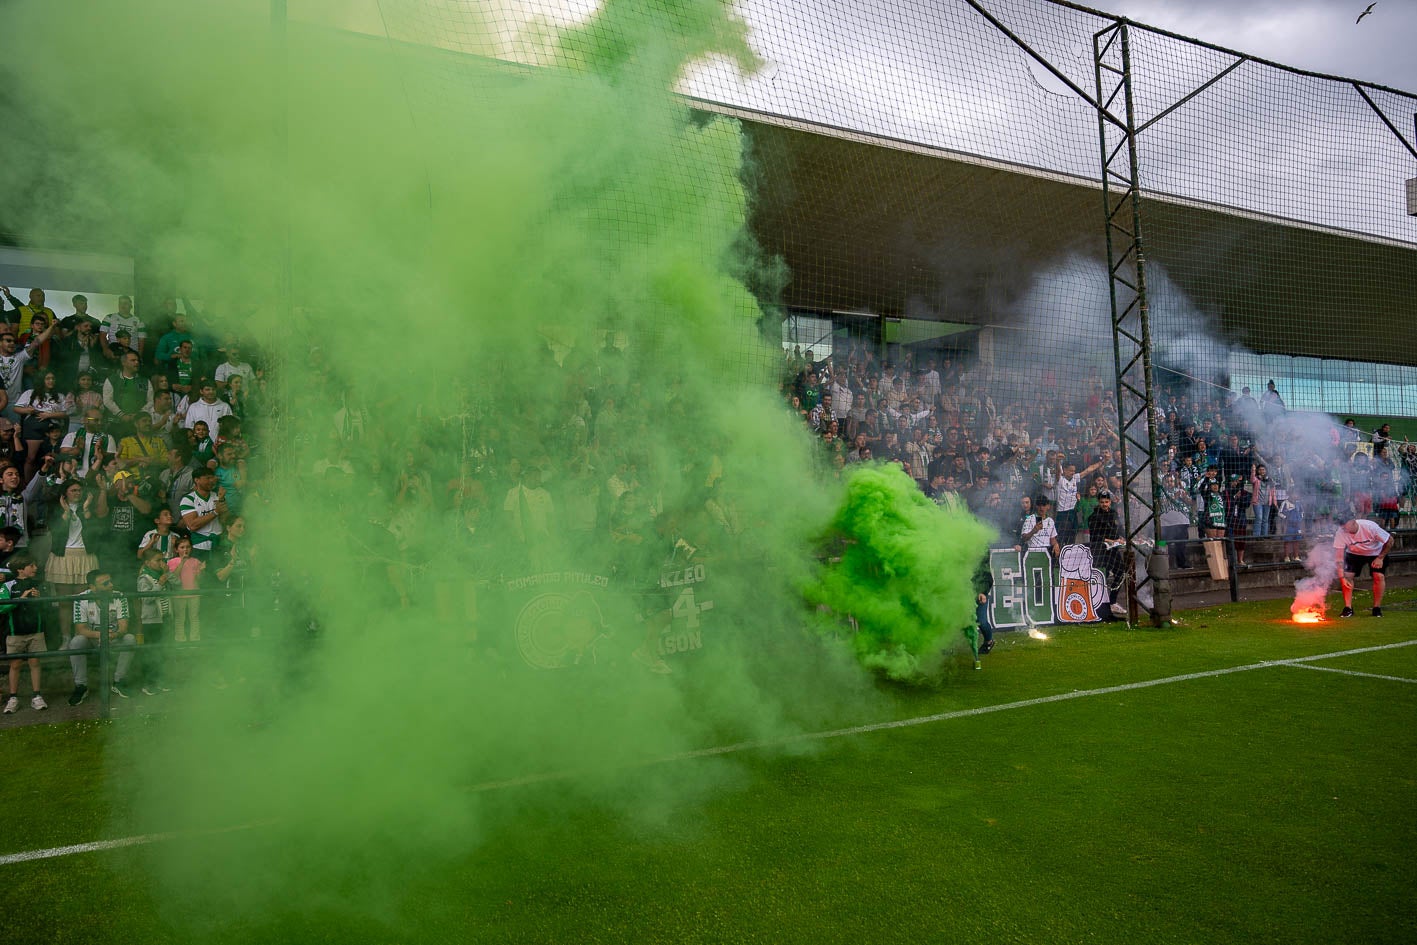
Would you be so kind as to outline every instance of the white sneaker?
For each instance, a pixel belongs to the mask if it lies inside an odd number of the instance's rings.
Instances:
[[[32,709],[39,711],[47,710],[49,708],[46,702],[40,694],[35,694],[31,701]]]
[[[19,704],[19,698],[15,695],[9,696],[4,705],[3,714],[12,714],[17,711]]]
[[[1127,610],[1120,605],[1115,603],[1110,606],[1111,611],[1114,616],[1123,618],[1127,616]]]

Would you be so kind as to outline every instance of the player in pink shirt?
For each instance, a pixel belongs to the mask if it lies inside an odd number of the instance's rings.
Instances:
[[[1373,521],[1350,516],[1335,533],[1333,544],[1337,558],[1337,565],[1342,575],[1341,586],[1345,605],[1340,617],[1354,617],[1352,606],[1354,584],[1366,566],[1371,571],[1373,599],[1372,616],[1382,617],[1381,605],[1385,584],[1384,569],[1386,556],[1393,544],[1393,536]]]

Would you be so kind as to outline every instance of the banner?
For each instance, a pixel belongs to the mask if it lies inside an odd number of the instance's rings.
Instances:
[[[708,566],[703,563],[674,563],[656,572],[657,579],[650,586],[633,586],[596,571],[567,569],[538,572],[502,581],[493,622],[511,627],[510,641],[521,660],[534,669],[547,670],[623,662],[635,648],[644,645],[654,656],[671,661],[704,648],[704,622],[715,606],[707,592]],[[646,640],[647,627],[658,623],[666,611],[670,618],[652,640]]]
[[[1037,550],[1019,552],[1012,549],[997,549],[990,552],[990,569],[994,580],[990,598],[991,623],[999,629],[1059,623],[1086,623],[1100,620],[1107,605],[1107,576],[1103,569],[1095,568],[1091,549],[1082,543],[1063,546],[1056,570],[1049,552]]]

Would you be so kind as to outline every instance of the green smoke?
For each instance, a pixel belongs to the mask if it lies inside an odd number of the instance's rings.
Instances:
[[[383,4],[394,37],[436,41],[437,49],[292,22],[282,59],[261,4],[128,0],[73,11],[42,1],[7,7],[7,126],[31,131],[1,184],[6,227],[39,244],[77,240],[136,255],[155,284],[202,298],[214,332],[258,339],[276,380],[259,423],[245,510],[256,555],[245,611],[210,609],[206,639],[244,644],[184,663],[194,675],[160,724],[129,733],[144,781],[132,789],[153,830],[261,822],[242,855],[212,860],[176,847],[154,848],[156,877],[224,923],[288,903],[377,910],[408,867],[466,854],[499,816],[478,786],[542,773],[566,774],[563,803],[599,804],[647,822],[723,783],[730,760],[628,768],[647,759],[742,738],[768,738],[868,714],[874,696],[860,668],[812,635],[803,595],[862,620],[855,646],[867,662],[903,674],[965,616],[979,527],[948,519],[882,469],[857,472],[833,527],[856,542],[839,568],[820,574],[812,551],[840,491],[816,478],[810,445],[770,394],[780,355],[743,280],[762,263],[746,250],[741,128],[733,121],[694,114],[669,91],[688,61],[714,53],[752,67],[742,28],[721,2],[612,2],[571,30],[527,21],[499,41],[495,13],[455,19],[456,5]],[[490,58],[510,46],[536,68]],[[24,69],[38,61],[83,63],[84,69]]]
[[[974,624],[972,576],[994,532],[965,511],[937,506],[896,466],[856,466],[847,477],[846,494],[829,530],[830,541],[838,548],[839,560],[824,568],[807,590],[807,598],[837,614],[850,614],[857,625],[850,641],[862,663],[897,679],[909,679],[939,667],[942,651],[963,646],[961,630]]]

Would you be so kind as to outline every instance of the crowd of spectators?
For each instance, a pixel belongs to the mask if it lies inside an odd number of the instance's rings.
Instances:
[[[139,320],[126,296],[105,318],[92,317],[80,295],[71,316],[57,321],[38,289],[23,302],[4,290],[0,343],[0,621],[11,658],[6,712],[16,710],[23,658],[60,646],[72,652],[73,703],[87,695],[87,651],[99,640],[202,640],[202,589],[241,587],[255,558],[242,510],[260,496],[260,434],[275,405],[263,368],[247,363],[237,342],[204,334],[194,307],[166,299],[155,316]],[[408,604],[412,576],[438,562],[450,576],[434,597],[455,596],[468,573],[530,574],[612,548],[611,574],[656,571],[666,549],[693,548],[743,534],[733,502],[721,493],[717,446],[695,432],[686,398],[673,382],[647,389],[644,379],[661,376],[608,335],[602,350],[573,352],[557,363],[555,396],[527,397],[486,377],[493,396],[457,388],[439,396],[449,416],[422,417],[395,443],[374,428],[379,395],[349,385],[311,348],[303,376],[309,405],[338,405],[332,416],[300,428],[327,431],[328,443],[305,443],[316,482],[360,507],[364,521],[340,539],[383,568],[391,595]],[[1113,389],[1101,377],[1019,393],[1018,377],[945,352],[903,352],[893,365],[868,344],[845,343],[823,360],[799,349],[785,354],[781,396],[819,442],[821,463],[830,474],[858,462],[896,462],[935,502],[963,507],[997,527],[1001,547],[1060,548],[1088,542],[1111,570],[1124,493]],[[1411,508],[1417,447],[1393,441],[1386,426],[1370,433],[1289,410],[1273,383],[1262,396],[1163,388],[1158,405],[1162,521],[1176,566],[1189,566],[1188,545],[1199,536],[1233,539],[1239,562],[1247,563],[1245,538],[1272,537],[1287,559],[1298,559],[1304,538],[1331,526],[1333,515],[1352,506],[1391,527]],[[166,687],[159,662],[143,659],[141,689],[154,694]],[[127,698],[134,660],[127,654],[117,666],[112,692]],[[43,706],[39,661],[30,663],[34,707]],[[73,604],[18,604],[25,597],[78,597]]]
[[[170,626],[177,642],[201,639],[201,598],[181,592],[242,585],[251,559],[242,510],[266,383],[263,370],[244,360],[238,343],[206,335],[170,298],[146,322],[135,315],[130,296],[119,296],[116,311],[99,318],[89,312],[85,296],[73,296],[74,314],[57,320],[41,289],[32,289],[24,302],[0,286],[0,528],[0,624],[10,661],[5,714],[19,708],[20,655],[29,659],[33,708],[44,709],[39,653],[58,646],[70,652],[74,686],[69,702],[76,705],[86,699],[88,652],[102,640],[160,642]],[[130,697],[132,652],[122,653],[110,688],[118,698]],[[156,660],[148,660],[141,691],[154,695],[165,688]],[[126,593],[172,591],[136,601],[131,609]],[[74,597],[73,602],[21,603],[35,598]]]
[[[1114,391],[1098,377],[1076,384],[1041,383],[1033,390],[948,352],[903,350],[898,364],[882,360],[874,346],[845,342],[821,360],[799,347],[785,351],[781,396],[820,443],[822,463],[839,471],[853,462],[896,462],[936,503],[961,505],[998,528],[1002,546],[1054,547],[1076,542],[1100,544],[1089,528],[1099,504],[1119,505],[1124,494]],[[1156,409],[1161,500],[1157,509],[1174,568],[1198,565],[1193,540],[1206,537],[1231,539],[1239,565],[1249,567],[1246,539],[1271,538],[1285,562],[1299,561],[1307,537],[1333,531],[1334,516],[1351,508],[1392,530],[1413,507],[1417,444],[1394,441],[1388,424],[1366,433],[1350,419],[1340,426],[1324,415],[1289,411],[1273,380],[1262,395],[1191,384],[1161,388]],[[1040,500],[1048,504],[1047,517],[1035,514]]]

